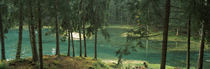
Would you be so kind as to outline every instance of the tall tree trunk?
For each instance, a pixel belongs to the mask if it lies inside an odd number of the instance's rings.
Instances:
[[[179,28],[177,28],[176,31],[176,36],[179,36]]]
[[[17,50],[16,55],[16,59],[20,59],[21,54],[22,42],[22,37],[23,23],[23,5],[20,1],[21,5],[20,3],[19,17],[19,36]]]
[[[205,40],[205,32],[204,23],[202,23],[202,27],[201,38],[201,43],[199,52],[198,63],[197,69],[203,69],[203,58],[204,54]]]
[[[59,40],[58,27],[57,17],[56,15],[56,55],[60,55]]]
[[[148,60],[148,53],[149,45],[149,41],[150,40],[146,39],[146,60]],[[146,25],[147,34],[149,34],[148,30],[149,32],[148,28],[148,25]]]
[[[33,61],[36,61],[34,62],[38,61],[38,55],[36,45],[36,41],[35,28],[33,22],[33,17],[32,6],[32,2],[31,1],[33,0],[30,0],[30,4],[29,2],[30,6],[30,23],[28,27],[29,27],[29,33],[31,45],[32,51],[32,57]]]
[[[197,69],[203,69],[203,62],[204,58],[203,60],[204,56],[205,42],[206,35],[207,29],[209,22],[209,17],[208,19],[209,12],[210,11],[206,10],[203,12],[202,11],[203,15],[203,21],[205,22],[201,23],[202,25],[201,39],[201,43],[199,52],[198,63]],[[210,9],[209,8],[209,4],[210,2],[207,0],[203,0],[203,3],[202,1],[204,9]]]
[[[71,36],[70,35],[70,31],[68,31],[68,51],[67,56],[70,56],[70,40]]]
[[[42,45],[42,26],[41,21],[42,23],[41,18],[41,9],[40,0],[38,0],[38,35],[39,49],[39,59],[40,65],[40,69],[43,69],[43,58]]]
[[[58,23],[58,19],[57,15],[58,17],[57,12],[57,4],[55,4],[56,15],[55,13],[56,17],[55,15],[56,22],[55,20],[56,28],[56,55],[60,55],[59,40],[59,32],[58,28],[59,30],[58,26],[59,28]],[[57,0],[56,1],[57,3]]]
[[[84,56],[87,57],[87,53],[86,42],[85,29],[85,24],[84,23],[86,22],[81,23],[83,24],[83,33],[84,45]]]
[[[81,30],[79,26],[79,34],[80,46],[80,57],[82,57],[82,43],[81,34]]]
[[[166,5],[165,12],[165,17],[164,21],[165,19],[164,26],[163,38],[162,45],[162,54],[161,61],[161,65],[160,69],[165,69],[166,63],[166,57],[167,49],[168,35],[168,29],[169,25],[168,27],[169,23],[170,11],[170,0],[166,0],[166,4],[165,7]]]
[[[191,36],[191,16],[189,16],[188,29],[188,39],[187,46],[188,44],[187,51],[187,66],[186,64],[187,67],[185,68],[190,69],[190,47],[191,41],[190,43],[191,39],[190,40]]]
[[[31,27],[31,32],[32,38],[31,36],[32,40],[32,45],[33,43],[32,52],[33,50],[32,54],[33,52],[33,57],[34,61],[38,61],[38,56],[36,44],[36,36],[34,24],[32,24]]]
[[[31,46],[32,52],[32,57],[33,61],[36,61],[34,62],[38,61],[38,55],[36,45],[36,39],[34,38],[36,38],[34,30],[34,28],[33,24],[31,25],[29,25],[29,34]]]
[[[123,54],[120,54],[118,58],[117,66],[120,66],[118,65],[122,64],[122,62]]]
[[[95,54],[94,58],[97,59],[97,28],[95,31]]]
[[[72,45],[73,53],[73,57],[75,57],[75,54],[74,43],[72,31],[71,32],[71,37]]]
[[[0,12],[0,29],[1,43],[1,60],[6,60],[5,53],[5,49],[4,36],[4,28],[3,27],[2,16]]]
[[[80,24],[78,27],[79,27],[79,33],[80,45],[80,57],[82,57],[82,41],[81,36],[82,38],[81,33],[81,28],[83,27],[81,27],[83,20],[82,22],[82,18],[81,17]],[[79,10],[82,10],[82,6],[83,0],[80,0]],[[80,15],[80,14],[79,13],[79,15]],[[84,35],[83,34],[83,36],[84,36]]]

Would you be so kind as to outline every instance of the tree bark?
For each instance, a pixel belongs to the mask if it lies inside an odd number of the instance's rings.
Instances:
[[[34,38],[36,38],[34,30],[34,28],[33,24],[31,25],[29,25],[29,32],[31,45],[32,51],[32,57],[33,61],[36,61],[34,62],[38,61],[38,55],[36,45],[36,39]]]
[[[83,27],[81,27],[83,20],[82,22],[82,18],[81,17],[80,26],[78,26],[79,28],[79,33],[80,45],[80,57],[82,57],[82,41],[81,36],[82,38],[81,33],[81,28]],[[83,6],[82,7],[83,3],[83,0],[80,0],[79,10],[81,11]],[[79,15],[80,15],[80,14],[79,13]],[[83,34],[83,36],[84,36],[84,35]]]
[[[20,6],[19,15],[19,36],[17,50],[16,55],[16,59],[20,59],[21,54],[22,42],[22,37],[23,23],[23,4],[21,2]]]
[[[43,69],[43,53],[42,50],[43,52],[42,47],[42,25],[41,21],[42,23],[41,18],[41,9],[40,0],[38,0],[38,34],[39,48],[39,59],[40,65],[40,69]]]
[[[203,4],[205,4],[203,6],[205,10],[206,11],[202,12],[203,16],[202,18],[204,22],[200,24],[202,25],[201,37],[201,43],[199,52],[198,63],[197,69],[203,69],[203,64],[204,56],[205,42],[206,35],[207,31],[208,23],[209,25],[209,21],[208,14],[209,16],[209,11],[205,9],[209,9],[208,5],[209,5],[210,2],[207,0],[203,0]]]
[[[205,32],[204,23],[202,23],[202,27],[201,38],[201,43],[199,52],[198,63],[197,69],[203,69],[203,58],[204,54],[205,40]]]
[[[80,57],[82,57],[82,43],[81,34],[81,30],[79,26],[79,34],[80,46]]]
[[[179,36],[179,28],[175,29],[178,30],[176,32],[176,36]]]
[[[67,56],[70,56],[70,40],[71,36],[70,35],[70,31],[68,31],[68,51]]]
[[[29,31],[30,40],[31,44],[32,52],[32,58],[34,62],[38,61],[38,55],[36,45],[36,41],[35,28],[33,22],[33,17],[32,6],[32,2],[31,1],[33,0],[30,0],[30,4],[29,2],[30,6],[30,18]]]
[[[4,36],[4,26],[3,28],[2,16],[0,12],[0,29],[1,43],[1,60],[6,60],[5,53],[5,49]]]
[[[187,50],[187,66],[186,64],[187,67],[185,68],[190,69],[190,47],[191,41],[190,43],[191,39],[190,40],[191,36],[191,16],[189,16],[188,29],[188,36],[187,47],[188,45]]]
[[[148,53],[149,45],[149,41],[150,40],[146,39],[146,59],[148,62]],[[148,25],[146,25],[146,26],[147,34],[149,34],[149,33],[148,30],[149,32]]]
[[[95,31],[95,56],[94,56],[96,60],[97,58],[97,28]]]
[[[168,29],[169,25],[168,27],[169,23],[170,11],[170,0],[166,0],[166,4],[165,7],[166,5],[165,12],[165,17],[164,21],[165,19],[164,26],[163,38],[162,45],[162,54],[161,61],[161,65],[160,69],[165,69],[166,63],[166,58],[167,54],[166,56],[167,51],[167,47],[168,37]]]
[[[75,57],[75,52],[74,47],[74,43],[72,31],[71,32],[71,37],[72,45],[73,53],[73,57]]]
[[[57,11],[57,5],[55,3],[55,5],[56,15],[55,13],[56,17],[55,15],[56,22],[55,20],[56,28],[56,55],[60,55],[59,40],[59,32],[58,28],[59,30],[58,26],[59,28],[58,24]],[[57,3],[57,0],[56,1]]]
[[[56,55],[60,55],[59,40],[58,27],[57,19],[57,15],[56,17]]]
[[[84,45],[84,54],[85,52],[84,56],[87,57],[87,53],[86,42],[85,29],[85,25],[83,21],[83,33]]]
[[[29,25],[29,34],[31,46],[32,54],[32,58],[34,62],[38,61],[38,55],[36,46],[36,42],[35,39],[36,41],[35,37],[36,38],[34,30],[34,26],[31,26],[34,24],[30,24],[32,25]]]

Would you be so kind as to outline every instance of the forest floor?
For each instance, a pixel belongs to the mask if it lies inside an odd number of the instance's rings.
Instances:
[[[44,69],[146,69],[144,65],[144,61],[142,61],[128,60],[123,62],[123,65],[119,66],[117,66],[117,60],[97,60],[87,57],[88,58],[75,57],[61,56],[54,56],[45,55],[43,58],[44,65]],[[6,62],[0,64],[0,69],[39,69],[39,64],[34,62],[33,63],[31,58],[24,58],[26,59],[14,60],[13,60]],[[159,68],[160,65],[158,64],[151,64],[147,63],[148,67],[154,69]],[[174,67],[168,66],[167,65],[167,69],[175,69]]]
[[[74,57],[74,58],[66,56],[44,56],[43,59],[44,69],[108,69],[108,66],[101,62],[102,61],[91,59],[93,58],[88,58]],[[13,60],[8,62],[8,69],[37,69],[39,68],[39,64],[37,63],[32,62],[32,59],[30,58],[27,59],[15,60]]]

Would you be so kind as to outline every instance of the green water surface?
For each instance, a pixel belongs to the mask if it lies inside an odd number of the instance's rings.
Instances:
[[[109,28],[108,31],[110,34],[110,41],[105,40],[101,33],[98,33],[98,57],[102,59],[117,59],[115,52],[117,50],[123,45],[125,44],[127,38],[120,36],[128,30],[124,29],[114,28]],[[156,64],[160,64],[161,54],[161,39],[160,41],[150,40],[149,42],[149,46],[148,53],[146,53],[146,49],[144,48],[140,48],[137,52],[133,52],[133,53],[127,56],[125,56],[126,59],[133,60],[139,60],[148,61],[149,63]],[[14,59],[15,57],[17,44],[18,38],[18,29],[12,29],[14,30],[9,30],[9,32],[4,35],[8,37],[5,39],[6,47],[6,58],[9,59]],[[185,66],[186,56],[186,51],[168,51],[167,56],[167,65],[179,67],[183,67]],[[46,36],[44,34],[43,37],[43,51],[44,55],[53,55],[55,54],[56,42],[55,38],[56,39],[54,34]],[[23,37],[22,57],[30,57],[32,56],[31,52],[31,48],[29,39],[29,35],[28,30],[24,30],[23,33]],[[94,37],[93,37],[87,40],[87,54],[89,57],[93,57],[94,55]],[[205,53],[204,60],[205,58],[204,65],[204,69],[209,69],[210,67],[210,53],[209,49],[205,51]],[[191,54],[191,61],[192,67],[196,67],[197,63],[198,51],[192,51]],[[67,55],[67,41],[64,42],[60,41],[60,53],[65,55],[66,53]],[[79,40],[75,40],[75,48],[76,54],[78,57],[79,53]],[[44,33],[50,30],[48,29],[44,29],[43,32]],[[171,41],[168,42],[175,45],[175,42]],[[171,47],[175,47],[173,46],[168,46]]]

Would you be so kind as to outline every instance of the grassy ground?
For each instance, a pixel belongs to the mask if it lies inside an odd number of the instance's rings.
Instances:
[[[135,68],[140,69],[145,69],[144,64],[143,66],[144,61],[131,60],[127,60],[123,62],[123,65],[117,66],[116,62],[118,61],[116,60],[95,60],[91,58],[87,58],[75,57],[74,58],[65,56],[45,56],[43,57],[44,63],[44,69],[131,69]],[[34,62],[33,63],[31,58],[25,58],[27,59],[13,60],[6,62],[1,62],[0,65],[0,69],[37,69],[39,68],[39,64]],[[147,63],[148,67],[154,69],[160,68],[158,67],[161,65],[157,64],[153,64]],[[167,65],[167,69],[175,69],[174,67],[168,66]]]
[[[123,61],[123,64],[121,65],[119,65],[121,66],[117,68],[120,69],[145,69],[144,64],[145,62],[147,64],[148,68],[146,69],[159,69],[160,68],[160,64],[152,64],[144,61],[134,60],[127,60]],[[115,66],[117,62],[117,60],[103,60],[103,62],[113,68],[110,69],[116,69]],[[166,69],[176,69],[176,67],[166,65]]]
[[[105,63],[104,63],[99,60],[95,60],[91,58],[87,58],[75,57],[74,58],[65,56],[44,56],[43,59],[44,65],[44,69],[109,69],[109,66],[105,65]],[[7,68],[8,69],[37,69],[39,68],[39,64],[34,62],[33,63],[31,58],[25,58],[27,59],[14,60],[7,62],[3,64],[1,64],[3,69]]]
[[[187,36],[185,35],[181,35],[177,36],[174,34],[172,33],[174,32],[169,32],[168,41],[168,50],[171,51],[186,51],[187,49]],[[199,39],[195,39],[191,38],[191,51],[198,51],[200,47],[200,43]],[[151,34],[160,34],[158,36],[150,37],[149,40],[155,41],[159,41],[160,44],[162,40],[162,33],[160,32],[154,32]],[[205,49],[208,49],[209,45],[210,44],[206,44]]]

